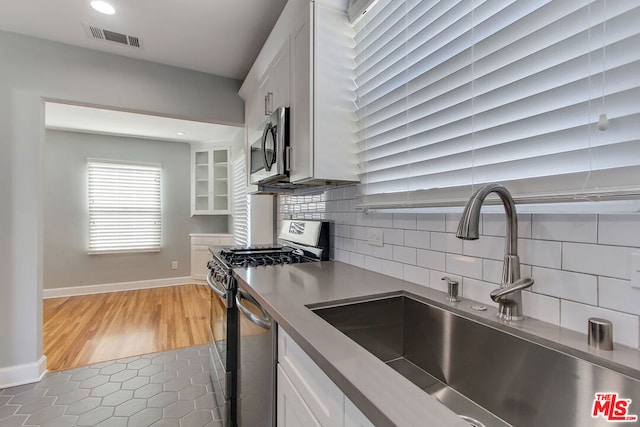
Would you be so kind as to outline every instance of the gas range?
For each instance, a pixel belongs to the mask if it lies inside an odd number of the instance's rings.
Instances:
[[[268,247],[229,248],[221,249],[220,255],[231,268],[240,268],[272,265],[293,264],[306,262],[319,261],[317,257],[306,256],[302,250],[286,246],[272,246]]]
[[[284,220],[281,225],[280,239],[281,245],[247,247],[237,247],[225,248],[214,254],[213,259],[209,264],[209,268],[221,270],[228,274],[233,268],[241,268],[301,263],[327,260],[329,256],[329,223],[320,221],[298,220]]]
[[[233,275],[233,269],[260,268],[269,268],[280,265],[323,261],[329,258],[329,222],[298,220],[285,220],[281,222],[280,245],[234,248],[227,248],[212,252],[213,257],[208,264],[209,272],[207,282],[212,291],[210,332],[212,337],[210,349],[212,370],[212,385],[224,427],[270,425],[275,413],[273,392],[275,360],[271,359],[275,353],[275,323],[263,307],[244,290]],[[243,334],[242,330],[247,327],[248,322],[239,322],[242,318],[264,330],[260,333]],[[216,335],[217,322],[222,324],[224,333]],[[256,357],[266,358],[267,363],[256,363]],[[246,309],[247,302],[254,306],[253,311]],[[217,318],[222,314],[223,320]]]

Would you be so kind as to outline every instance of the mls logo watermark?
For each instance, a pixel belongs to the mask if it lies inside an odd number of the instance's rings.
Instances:
[[[628,413],[632,400],[630,399],[619,398],[617,393],[597,393],[596,392],[591,415],[593,418],[602,417],[611,422],[636,422],[639,416],[633,415]]]

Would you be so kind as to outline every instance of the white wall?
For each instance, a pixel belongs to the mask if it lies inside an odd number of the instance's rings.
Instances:
[[[640,253],[640,215],[636,214],[524,214],[519,214],[518,244],[523,276],[533,277],[535,283],[531,289],[523,292],[524,315],[586,334],[588,317],[601,317],[613,321],[615,342],[635,348],[639,347],[640,289],[632,288],[630,282],[630,253]],[[332,258],[343,262],[446,292],[446,284],[440,279],[445,275],[461,280],[461,296],[498,309],[489,296],[489,292],[500,285],[504,252],[505,214],[482,214],[480,240],[463,241],[454,237],[461,214],[427,213],[358,213],[353,206],[359,203],[356,185],[300,195],[279,196],[279,213],[282,218],[326,219],[332,221]],[[370,227],[383,232],[384,247],[370,246],[366,240],[367,231]]]
[[[43,239],[42,170],[44,99],[63,100],[224,124],[243,125],[243,102],[237,94],[240,85],[239,81],[78,48],[0,31],[0,152],[0,294],[0,387],[36,380],[45,364],[42,355],[42,255]]]

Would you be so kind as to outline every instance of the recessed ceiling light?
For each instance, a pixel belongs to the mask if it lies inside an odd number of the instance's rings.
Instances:
[[[177,130],[176,135],[183,136],[185,135],[185,132],[181,131],[178,131]]]
[[[115,8],[110,4],[104,1],[100,0],[94,0],[90,3],[92,7],[92,8],[104,14],[111,15],[115,14]]]

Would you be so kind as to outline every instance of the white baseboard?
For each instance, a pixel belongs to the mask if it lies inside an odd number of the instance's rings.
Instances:
[[[46,372],[46,364],[47,358],[43,355],[38,361],[33,363],[0,368],[0,389],[32,383],[40,381]]]
[[[199,284],[199,282],[190,277],[176,277],[174,278],[158,279],[117,283],[70,287],[46,289],[43,290],[43,299],[94,294],[135,290],[151,288],[192,284]]]

